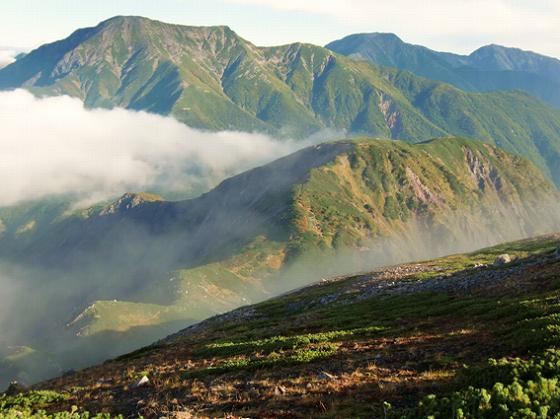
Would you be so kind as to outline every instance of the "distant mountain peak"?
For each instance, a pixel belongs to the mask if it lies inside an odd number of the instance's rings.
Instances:
[[[560,106],[560,60],[530,51],[493,44],[482,46],[468,55],[462,55],[432,50],[423,46],[406,43],[393,34],[365,33],[352,35],[330,43],[326,47],[346,56],[363,59],[372,63],[407,70],[424,77],[449,83],[466,91],[485,92],[504,90],[522,90],[556,106]]]
[[[229,32],[233,34],[235,33],[229,26],[225,25],[200,26],[198,25],[185,25],[181,24],[164,22],[140,16],[128,15],[117,15],[101,22],[96,26],[101,28],[111,26],[133,25],[167,27],[173,27],[185,30],[196,30],[209,32],[214,31],[218,31]]]
[[[365,33],[352,34],[347,36],[341,39],[350,39],[355,38],[370,39],[377,39],[397,41],[403,42],[399,36],[394,33],[388,32],[369,32]]]

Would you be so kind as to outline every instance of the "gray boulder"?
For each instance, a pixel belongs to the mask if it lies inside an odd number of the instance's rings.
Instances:
[[[499,255],[495,260],[494,265],[497,266],[502,266],[512,262],[512,259],[510,255],[508,254],[501,254],[503,255]]]

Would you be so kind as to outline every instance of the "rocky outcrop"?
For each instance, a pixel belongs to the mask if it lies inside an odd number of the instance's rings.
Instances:
[[[426,205],[433,204],[437,205],[441,205],[444,201],[437,194],[431,191],[408,166],[406,169],[406,174],[414,191],[416,198],[421,202]]]
[[[508,264],[512,262],[512,259],[510,255],[508,254],[501,254],[503,255],[499,255],[495,260],[494,265],[497,266],[502,266]]]
[[[20,394],[28,392],[28,388],[22,384],[17,381],[12,381],[9,386],[4,393],[5,396],[16,396]]]
[[[103,215],[114,214],[126,211],[148,202],[158,202],[163,201],[162,197],[158,195],[146,193],[126,193],[120,198],[116,201],[102,209],[98,215]]]
[[[386,124],[390,131],[393,138],[395,138],[398,133],[401,129],[401,120],[399,111],[397,110],[394,102],[391,98],[387,96],[380,92],[379,97],[379,107],[384,117]]]
[[[496,168],[492,166],[490,162],[486,159],[481,157],[477,152],[467,148],[464,148],[465,156],[469,170],[478,187],[481,191],[485,191],[487,186],[492,186],[499,194],[502,190],[503,186],[503,181]]]

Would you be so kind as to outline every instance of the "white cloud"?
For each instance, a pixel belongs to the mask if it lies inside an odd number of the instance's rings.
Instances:
[[[409,0],[376,1],[372,0],[223,0],[227,3],[264,6],[283,11],[296,11],[331,17],[355,31],[364,30],[370,32],[383,31],[394,32],[412,42],[431,43],[430,47],[459,50],[465,50],[488,42],[501,43],[544,52],[553,55],[560,56],[560,33],[557,29],[560,24],[560,2],[556,0],[434,0],[427,1]]]
[[[213,185],[225,176],[274,159],[301,147],[305,143],[288,141],[277,141],[262,135],[237,132],[206,133],[191,129],[172,118],[121,109],[107,110],[86,110],[79,100],[64,96],[38,99],[25,90],[0,93],[0,177],[2,181],[1,206],[54,195],[73,194],[80,200],[94,201],[122,194],[127,191],[157,190],[180,191]]]
[[[14,49],[0,48],[0,68],[1,68],[15,61],[15,56],[19,53]]]

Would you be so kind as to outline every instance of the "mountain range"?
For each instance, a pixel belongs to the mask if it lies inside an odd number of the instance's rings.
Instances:
[[[550,231],[560,226],[560,111],[554,101],[523,83],[534,78],[537,87],[556,74],[555,60],[492,45],[466,57],[435,52],[406,44],[390,35],[358,35],[322,47],[300,43],[274,47],[257,47],[226,27],[192,27],[168,24],[138,17],[114,17],[92,28],[79,29],[64,40],[44,45],[0,70],[0,89],[26,89],[37,95],[68,95],[81,99],[87,108],[124,108],[171,116],[190,126],[209,131],[231,130],[266,133],[281,140],[338,135],[343,140],[316,145],[232,177],[196,198],[171,201],[150,192],[128,191],[112,202],[103,202],[78,210],[62,197],[0,208],[0,280],[9,296],[9,335],[0,336],[0,387],[14,378],[31,382],[128,352],[205,318],[297,288],[323,278],[413,259],[427,258]]]
[[[64,40],[40,47],[0,71],[0,89],[26,88],[39,95],[68,95],[81,98],[88,107],[122,107],[173,116],[188,125],[202,129],[221,130],[261,131],[282,137],[304,137],[326,129],[345,135],[360,134],[418,142],[449,135],[480,139],[531,159],[556,182],[560,182],[560,111],[521,91],[470,93],[447,84],[419,77],[407,71],[382,67],[349,58],[322,47],[299,43],[276,47],[258,47],[240,37],[228,27],[192,27],[172,25],[137,17],[116,17],[101,23],[97,27],[78,30]]]
[[[469,55],[461,55],[435,51],[423,46],[405,43],[397,35],[386,33],[372,33],[370,34],[354,34],[328,44],[326,48],[349,57],[365,60],[375,64],[407,70],[424,77],[449,83],[465,91],[482,92],[505,90],[521,90],[531,94],[555,106],[560,106],[560,60],[517,48],[510,48],[492,44],[480,48]]]

